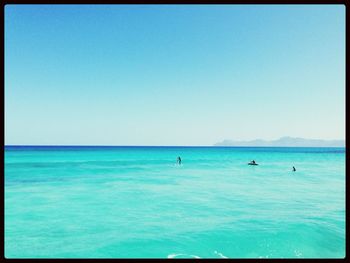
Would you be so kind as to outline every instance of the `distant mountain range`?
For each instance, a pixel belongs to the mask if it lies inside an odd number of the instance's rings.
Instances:
[[[285,136],[287,137],[282,137],[276,140],[272,140],[270,141],[258,139],[249,141],[241,141],[225,140],[221,142],[214,144],[214,146],[260,146],[293,147],[345,147],[345,140],[328,140],[310,139],[291,137]]]

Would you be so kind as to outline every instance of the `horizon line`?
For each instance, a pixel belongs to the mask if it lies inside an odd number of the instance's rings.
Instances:
[[[214,145],[186,145],[188,146],[182,145],[21,145],[18,144],[14,145],[4,145],[4,147],[201,147],[222,148],[304,148],[346,148],[346,145],[342,146],[251,146],[236,146]]]

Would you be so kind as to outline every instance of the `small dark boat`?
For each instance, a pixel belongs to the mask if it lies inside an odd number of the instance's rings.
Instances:
[[[249,165],[259,165],[254,161],[256,160],[252,160],[252,161],[247,164]]]

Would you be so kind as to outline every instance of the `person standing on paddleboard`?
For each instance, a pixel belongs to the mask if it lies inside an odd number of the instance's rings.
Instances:
[[[178,156],[177,158],[177,162],[180,166],[182,161],[180,156]]]

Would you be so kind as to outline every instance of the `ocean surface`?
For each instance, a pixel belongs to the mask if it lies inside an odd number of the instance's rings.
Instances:
[[[10,258],[343,258],[345,254],[345,148],[327,148],[171,147],[29,147],[5,146],[5,257]],[[176,159],[180,155],[182,159],[182,165],[176,165]],[[259,166],[247,165],[253,158]],[[297,172],[291,171],[294,165]]]

